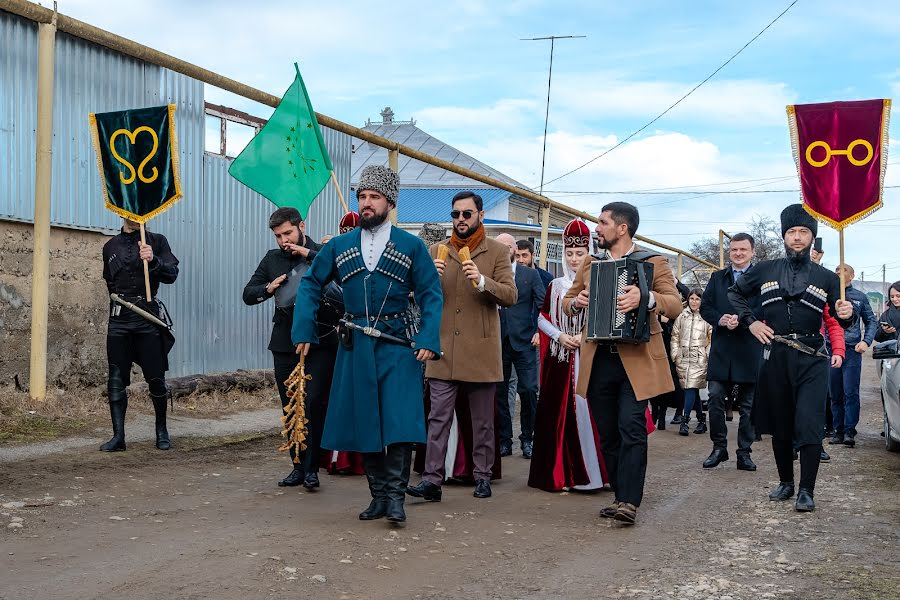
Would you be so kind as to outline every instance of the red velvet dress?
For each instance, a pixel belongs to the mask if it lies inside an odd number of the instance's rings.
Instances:
[[[575,394],[575,385],[579,363],[579,352],[565,349],[554,338],[561,332],[579,338],[583,317],[570,317],[563,312],[561,300],[572,283],[566,277],[553,280],[548,288],[541,314],[541,365],[540,392],[535,421],[533,455],[531,461],[528,486],[550,491],[557,491],[569,488],[589,490],[601,488],[608,480],[606,468],[601,455],[599,439],[587,400]]]
[[[364,475],[364,470],[362,460],[362,454],[358,452],[344,451],[335,451],[324,449],[321,452],[320,467],[326,469],[329,474],[356,475]]]

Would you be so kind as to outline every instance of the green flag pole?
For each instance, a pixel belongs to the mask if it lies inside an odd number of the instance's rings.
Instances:
[[[307,91],[299,70],[299,65],[295,62],[295,69],[300,81],[300,85],[307,103],[310,108],[311,117],[315,125],[315,132],[321,151],[326,163],[326,166],[330,172],[332,184],[333,183],[344,211],[349,213],[349,208],[345,200],[341,189],[336,177],[335,171],[321,133],[321,130],[312,107]]]

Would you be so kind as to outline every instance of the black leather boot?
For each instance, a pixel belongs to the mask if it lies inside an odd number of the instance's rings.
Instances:
[[[109,404],[113,429],[113,437],[101,446],[100,450],[106,452],[125,451],[126,449],[124,426],[127,407],[127,396],[123,395],[114,401],[112,398]]]
[[[794,495],[794,482],[781,482],[769,495],[769,499],[773,501],[782,501],[787,500]]]
[[[167,402],[169,401],[169,392],[159,396],[150,394],[155,413],[156,448],[162,450],[169,450],[171,445],[166,423]]]
[[[800,488],[798,492],[795,504],[795,510],[799,512],[810,512],[816,509],[812,491],[805,488]]]
[[[713,468],[717,466],[721,463],[729,460],[729,455],[726,449],[714,447],[714,448],[708,458],[703,462],[702,467],[705,469]]]
[[[432,483],[423,479],[418,485],[412,486],[407,486],[406,491],[407,494],[413,497],[420,498],[430,502],[440,502],[442,497],[442,490],[441,486]]]
[[[374,520],[383,518],[387,514],[388,502],[385,487],[384,462],[384,455],[380,453],[363,453],[363,464],[372,499],[367,509],[366,509],[359,514],[359,520]]]
[[[304,482],[305,473],[301,465],[295,464],[290,474],[282,480],[277,483],[278,487],[294,487],[299,485]]]
[[[386,518],[393,523],[402,523],[406,521],[404,502],[410,474],[412,447],[408,444],[393,444],[388,446],[385,458],[386,488],[388,503]]]

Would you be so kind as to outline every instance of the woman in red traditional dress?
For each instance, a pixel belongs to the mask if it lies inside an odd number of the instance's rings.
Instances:
[[[550,491],[558,491],[566,489],[591,490],[602,488],[608,479],[600,451],[599,441],[587,400],[575,393],[579,364],[581,332],[584,324],[584,310],[575,317],[566,315],[562,307],[562,299],[572,285],[576,272],[589,252],[591,233],[585,222],[575,219],[566,226],[563,236],[565,255],[563,264],[565,276],[554,279],[549,286],[539,318],[539,327],[541,334],[541,366],[540,393],[535,420],[534,443],[528,486]]]

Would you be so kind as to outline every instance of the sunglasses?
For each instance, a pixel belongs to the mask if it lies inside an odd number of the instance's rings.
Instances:
[[[452,210],[450,214],[453,220],[459,219],[461,215],[463,219],[467,220],[471,218],[477,212],[472,210],[462,210],[464,211],[456,210]]]

